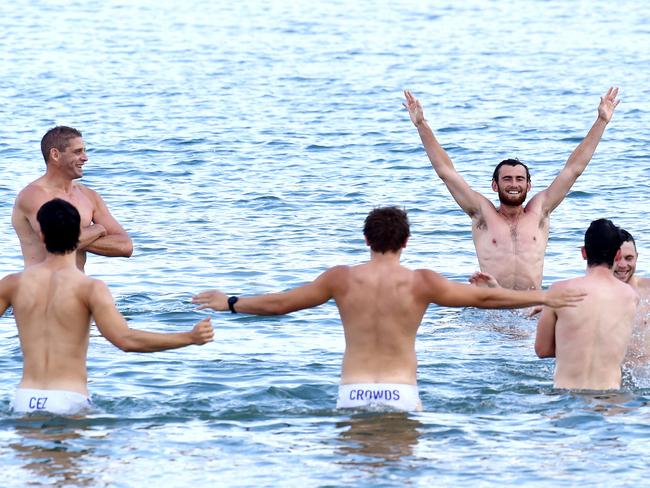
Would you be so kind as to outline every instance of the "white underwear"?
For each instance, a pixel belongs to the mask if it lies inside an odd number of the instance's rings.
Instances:
[[[337,404],[337,408],[380,408],[389,407],[387,408],[403,411],[418,411],[422,409],[417,385],[407,384],[366,383],[362,384],[351,384],[339,385],[339,390]]]
[[[53,390],[37,389],[17,388],[12,406],[13,410],[20,413],[32,413],[36,412],[49,413],[59,415],[74,415],[86,410],[90,409],[92,405],[89,398],[79,393],[62,390]]]

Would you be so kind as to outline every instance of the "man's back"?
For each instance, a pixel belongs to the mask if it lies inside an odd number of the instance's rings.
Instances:
[[[12,304],[18,328],[24,360],[23,376],[20,387],[38,389],[57,389],[77,392],[86,395],[86,357],[89,335],[89,323],[90,317],[88,298],[94,282],[75,267],[59,265],[58,261],[51,262],[47,260],[42,263],[28,267],[22,272],[9,277],[12,282]]]
[[[574,307],[557,310],[557,321],[555,330],[556,350],[556,363],[555,386],[559,388],[604,390],[621,388],[621,366],[631,335],[636,307],[638,299],[636,292],[628,285],[617,280],[607,268],[600,267],[585,276],[558,283],[556,287],[577,287],[587,292],[585,299]]]
[[[393,383],[416,384],[416,360],[414,346],[417,331],[428,304],[417,296],[419,274],[402,266],[394,259],[376,259],[364,264],[351,267],[341,267],[337,279],[334,295],[343,323],[346,340],[346,349],[343,361],[341,383]]]

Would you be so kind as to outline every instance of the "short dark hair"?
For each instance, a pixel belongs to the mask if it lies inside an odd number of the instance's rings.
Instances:
[[[625,242],[630,242],[634,245],[635,252],[637,251],[636,246],[635,240],[631,234],[627,231],[624,229],[620,228],[620,230],[622,241],[621,245]]]
[[[392,252],[396,252],[404,247],[410,234],[410,227],[406,211],[394,206],[379,207],[372,210],[365,219],[363,232],[372,250],[379,253]]]
[[[500,162],[496,167],[493,173],[493,181],[498,182],[499,172],[502,166],[506,165],[514,167],[515,166],[520,165],[524,167],[526,172],[527,181],[529,182],[531,181],[529,169],[528,169],[527,165],[522,162],[517,158],[512,159],[506,159]]]
[[[43,234],[46,248],[49,253],[63,255],[76,250],[79,241],[80,231],[80,215],[77,209],[73,205],[66,201],[61,199],[55,198],[42,205],[38,211],[36,216]]]
[[[615,257],[623,241],[620,229],[607,219],[601,218],[592,222],[585,233],[585,248],[588,266],[593,266],[606,264],[610,269],[613,265]]]
[[[56,126],[46,132],[41,141],[41,151],[47,165],[49,154],[52,148],[55,148],[62,152],[69,146],[70,139],[82,137],[82,135],[80,131],[71,127],[63,126]]]

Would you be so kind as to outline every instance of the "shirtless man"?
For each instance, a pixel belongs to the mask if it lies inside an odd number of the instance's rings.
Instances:
[[[122,315],[116,309],[109,289],[102,281],[90,278],[77,268],[75,253],[80,233],[80,215],[74,206],[60,198],[44,203],[36,215],[39,231],[46,250],[45,259],[26,268],[23,272],[9,275],[0,280],[0,314],[12,305],[18,330],[23,357],[23,376],[16,391],[13,407],[16,412],[47,412],[62,415],[76,415],[89,407],[86,364],[91,314],[102,336],[125,352],[151,352],[177,348],[193,344],[201,345],[212,340],[213,332],[209,318],[203,319],[189,332],[173,333],[156,333],[130,329]]]
[[[614,271],[614,276],[633,287],[639,295],[640,301],[637,309],[634,328],[625,359],[626,366],[637,367],[650,362],[650,336],[648,329],[648,316],[650,312],[650,279],[636,276],[635,272],[638,255],[634,238],[627,230],[621,230],[623,242],[620,249],[621,253],[619,259],[615,262]]]
[[[609,220],[600,219],[591,223],[585,234],[585,244],[581,251],[587,260],[587,270],[585,276],[558,282],[551,286],[550,291],[578,287],[587,292],[586,298],[575,307],[556,310],[544,307],[538,322],[535,346],[535,351],[540,358],[556,357],[556,363],[554,384],[556,388],[587,390],[615,390],[621,387],[621,368],[632,332],[638,297],[634,289],[613,276],[614,260],[620,256],[621,236],[618,228]]]
[[[351,408],[378,405],[409,411],[421,409],[417,386],[416,371],[415,337],[424,314],[431,303],[452,307],[508,308],[529,306],[540,302],[553,307],[572,305],[582,297],[583,293],[564,289],[563,293],[538,291],[514,291],[502,288],[483,288],[449,281],[437,273],[426,269],[412,270],[400,265],[400,256],[410,234],[408,219],[404,211],[395,207],[383,207],[371,211],[365,220],[364,235],[370,250],[370,261],[356,266],[336,266],[329,269],[312,282],[285,292],[246,297],[227,296],[219,290],[205,291],[193,297],[193,302],[200,305],[199,309],[211,308],[217,311],[227,311],[261,315],[280,315],[320,305],[334,298],[343,324],[346,344],[343,360],[337,408]]]
[[[46,173],[25,187],[17,196],[12,215],[12,223],[19,239],[24,260],[25,267],[44,260],[47,254],[43,243],[39,237],[39,227],[36,217],[37,210],[46,202],[54,198],[60,198],[73,204],[80,211],[82,231],[76,256],[79,269],[84,270],[87,252],[107,256],[130,257],[133,251],[132,241],[126,232],[109,211],[100,194],[73,180],[83,177],[83,166],[88,159],[81,133],[75,129],[63,126],[51,128],[41,140],[41,150],[46,163]]]
[[[549,187],[536,194],[524,208],[523,204],[532,185],[527,165],[516,159],[507,159],[498,164],[493,172],[492,189],[498,193],[500,204],[498,208],[484,196],[473,190],[456,170],[451,160],[435,137],[424,115],[420,103],[409,91],[405,91],[406,101],[405,105],[412,121],[417,128],[427,154],[436,173],[445,184],[457,203],[471,217],[473,239],[481,271],[492,274],[501,286],[513,289],[540,289],[542,280],[544,256],[548,239],[550,214],[562,201],[580,174],[584,171],[592,156],[619,101],[616,97],[619,88],[610,88],[601,99],[596,120],[584,139],[571,154],[564,167]]]

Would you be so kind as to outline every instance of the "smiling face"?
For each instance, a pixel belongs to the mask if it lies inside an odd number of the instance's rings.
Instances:
[[[635,272],[638,255],[634,243],[630,241],[625,241],[621,246],[621,256],[615,263],[614,270],[614,274],[617,278],[626,283],[629,283]]]
[[[62,152],[55,148],[52,149],[52,160],[57,164],[59,171],[71,179],[77,179],[83,177],[83,166],[88,159],[85,149],[82,137],[77,137],[69,140],[68,144]]]
[[[527,194],[531,187],[530,181],[528,181],[526,169],[523,165],[518,165],[512,166],[508,165],[504,165],[499,168],[498,175],[498,181],[493,180],[492,185],[493,190],[497,192],[501,204],[509,206],[518,206],[522,205],[526,198]]]

